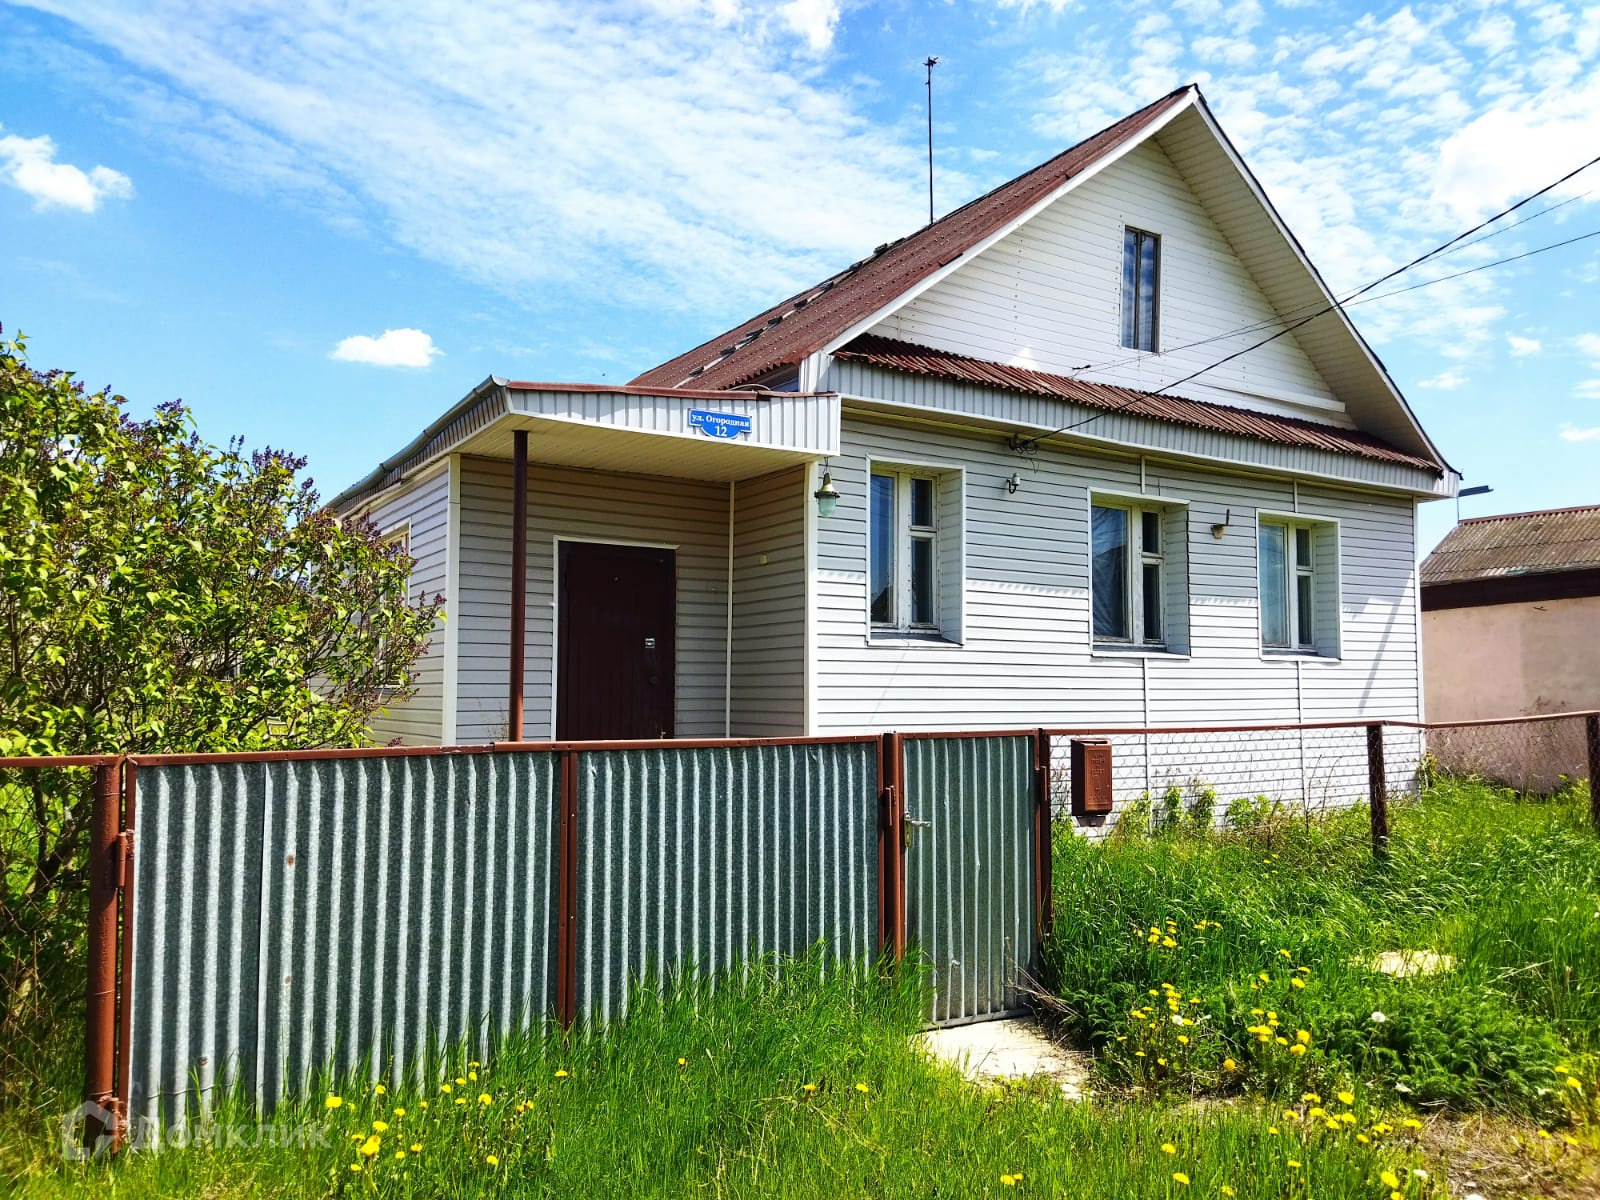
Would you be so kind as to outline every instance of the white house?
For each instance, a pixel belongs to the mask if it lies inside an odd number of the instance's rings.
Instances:
[[[1419,502],[1453,495],[1458,481],[1191,85],[1162,98],[1007,184],[622,387],[487,380],[335,503],[409,539],[418,594],[443,593],[448,616],[421,668],[419,692],[374,727],[378,739],[447,744],[508,739],[822,735],[842,731],[1290,722],[1422,714],[1415,520]]]

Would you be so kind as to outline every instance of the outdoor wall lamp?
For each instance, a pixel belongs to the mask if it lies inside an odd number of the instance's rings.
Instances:
[[[1231,509],[1227,509],[1223,521],[1219,523],[1212,524],[1210,528],[1213,537],[1218,540],[1222,539],[1228,526],[1231,521]]]
[[[840,497],[831,480],[831,474],[827,469],[827,464],[825,460],[825,467],[820,486],[813,494],[817,504],[817,510],[819,518],[828,518],[834,514]]]
[[[1022,481],[1019,473],[1013,472],[1006,481],[1006,485],[1008,494],[1015,494],[1018,490]]]

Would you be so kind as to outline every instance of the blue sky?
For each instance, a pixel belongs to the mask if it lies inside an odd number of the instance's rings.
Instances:
[[[364,473],[485,376],[620,382],[920,225],[926,212],[923,58],[935,54],[936,207],[942,213],[1184,82],[1195,81],[1330,284],[1350,291],[1600,153],[1600,7],[1558,2],[1360,6],[1208,0],[1108,5],[1040,0],[909,2],[678,0],[572,4],[306,3],[71,0],[16,7],[0,3],[0,323],[29,334],[34,364],[74,368],[90,386],[114,385],[138,411],[175,396],[191,403],[204,436],[301,451],[328,495]],[[1496,494],[1462,502],[1465,516],[1600,501],[1600,237],[1352,310],[1451,463]],[[1561,207],[1406,278],[1436,277],[1600,229],[1600,166],[1526,212]],[[1425,547],[1450,527],[1453,504],[1425,510]]]

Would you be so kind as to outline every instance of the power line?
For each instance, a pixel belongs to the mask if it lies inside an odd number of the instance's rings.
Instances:
[[[1503,265],[1600,236],[1600,229],[1530,250],[1522,253],[1479,265],[1457,272],[1347,303],[1348,307],[1384,299],[1462,277],[1480,271]]]
[[[1330,312],[1338,310],[1384,283],[1446,252],[1451,248],[1600,162],[1600,154],[1501,211],[1427,252],[1365,285],[1343,300],[1335,299],[1304,318],[1295,321],[1267,337],[1217,360],[1189,374],[1163,385],[1150,394],[1158,395],[1264,346]],[[1018,441],[1017,445],[1034,447],[1045,438],[1068,431],[1123,410],[1138,402],[1141,397],[1136,397],[1121,404],[1046,433]]]

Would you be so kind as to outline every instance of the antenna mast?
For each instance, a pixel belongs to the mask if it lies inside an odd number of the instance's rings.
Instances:
[[[939,63],[938,57],[930,56],[923,64],[927,70],[927,113],[928,135],[928,176],[929,198],[929,225],[934,222],[934,175],[933,152],[932,95],[931,83],[933,67]]]

